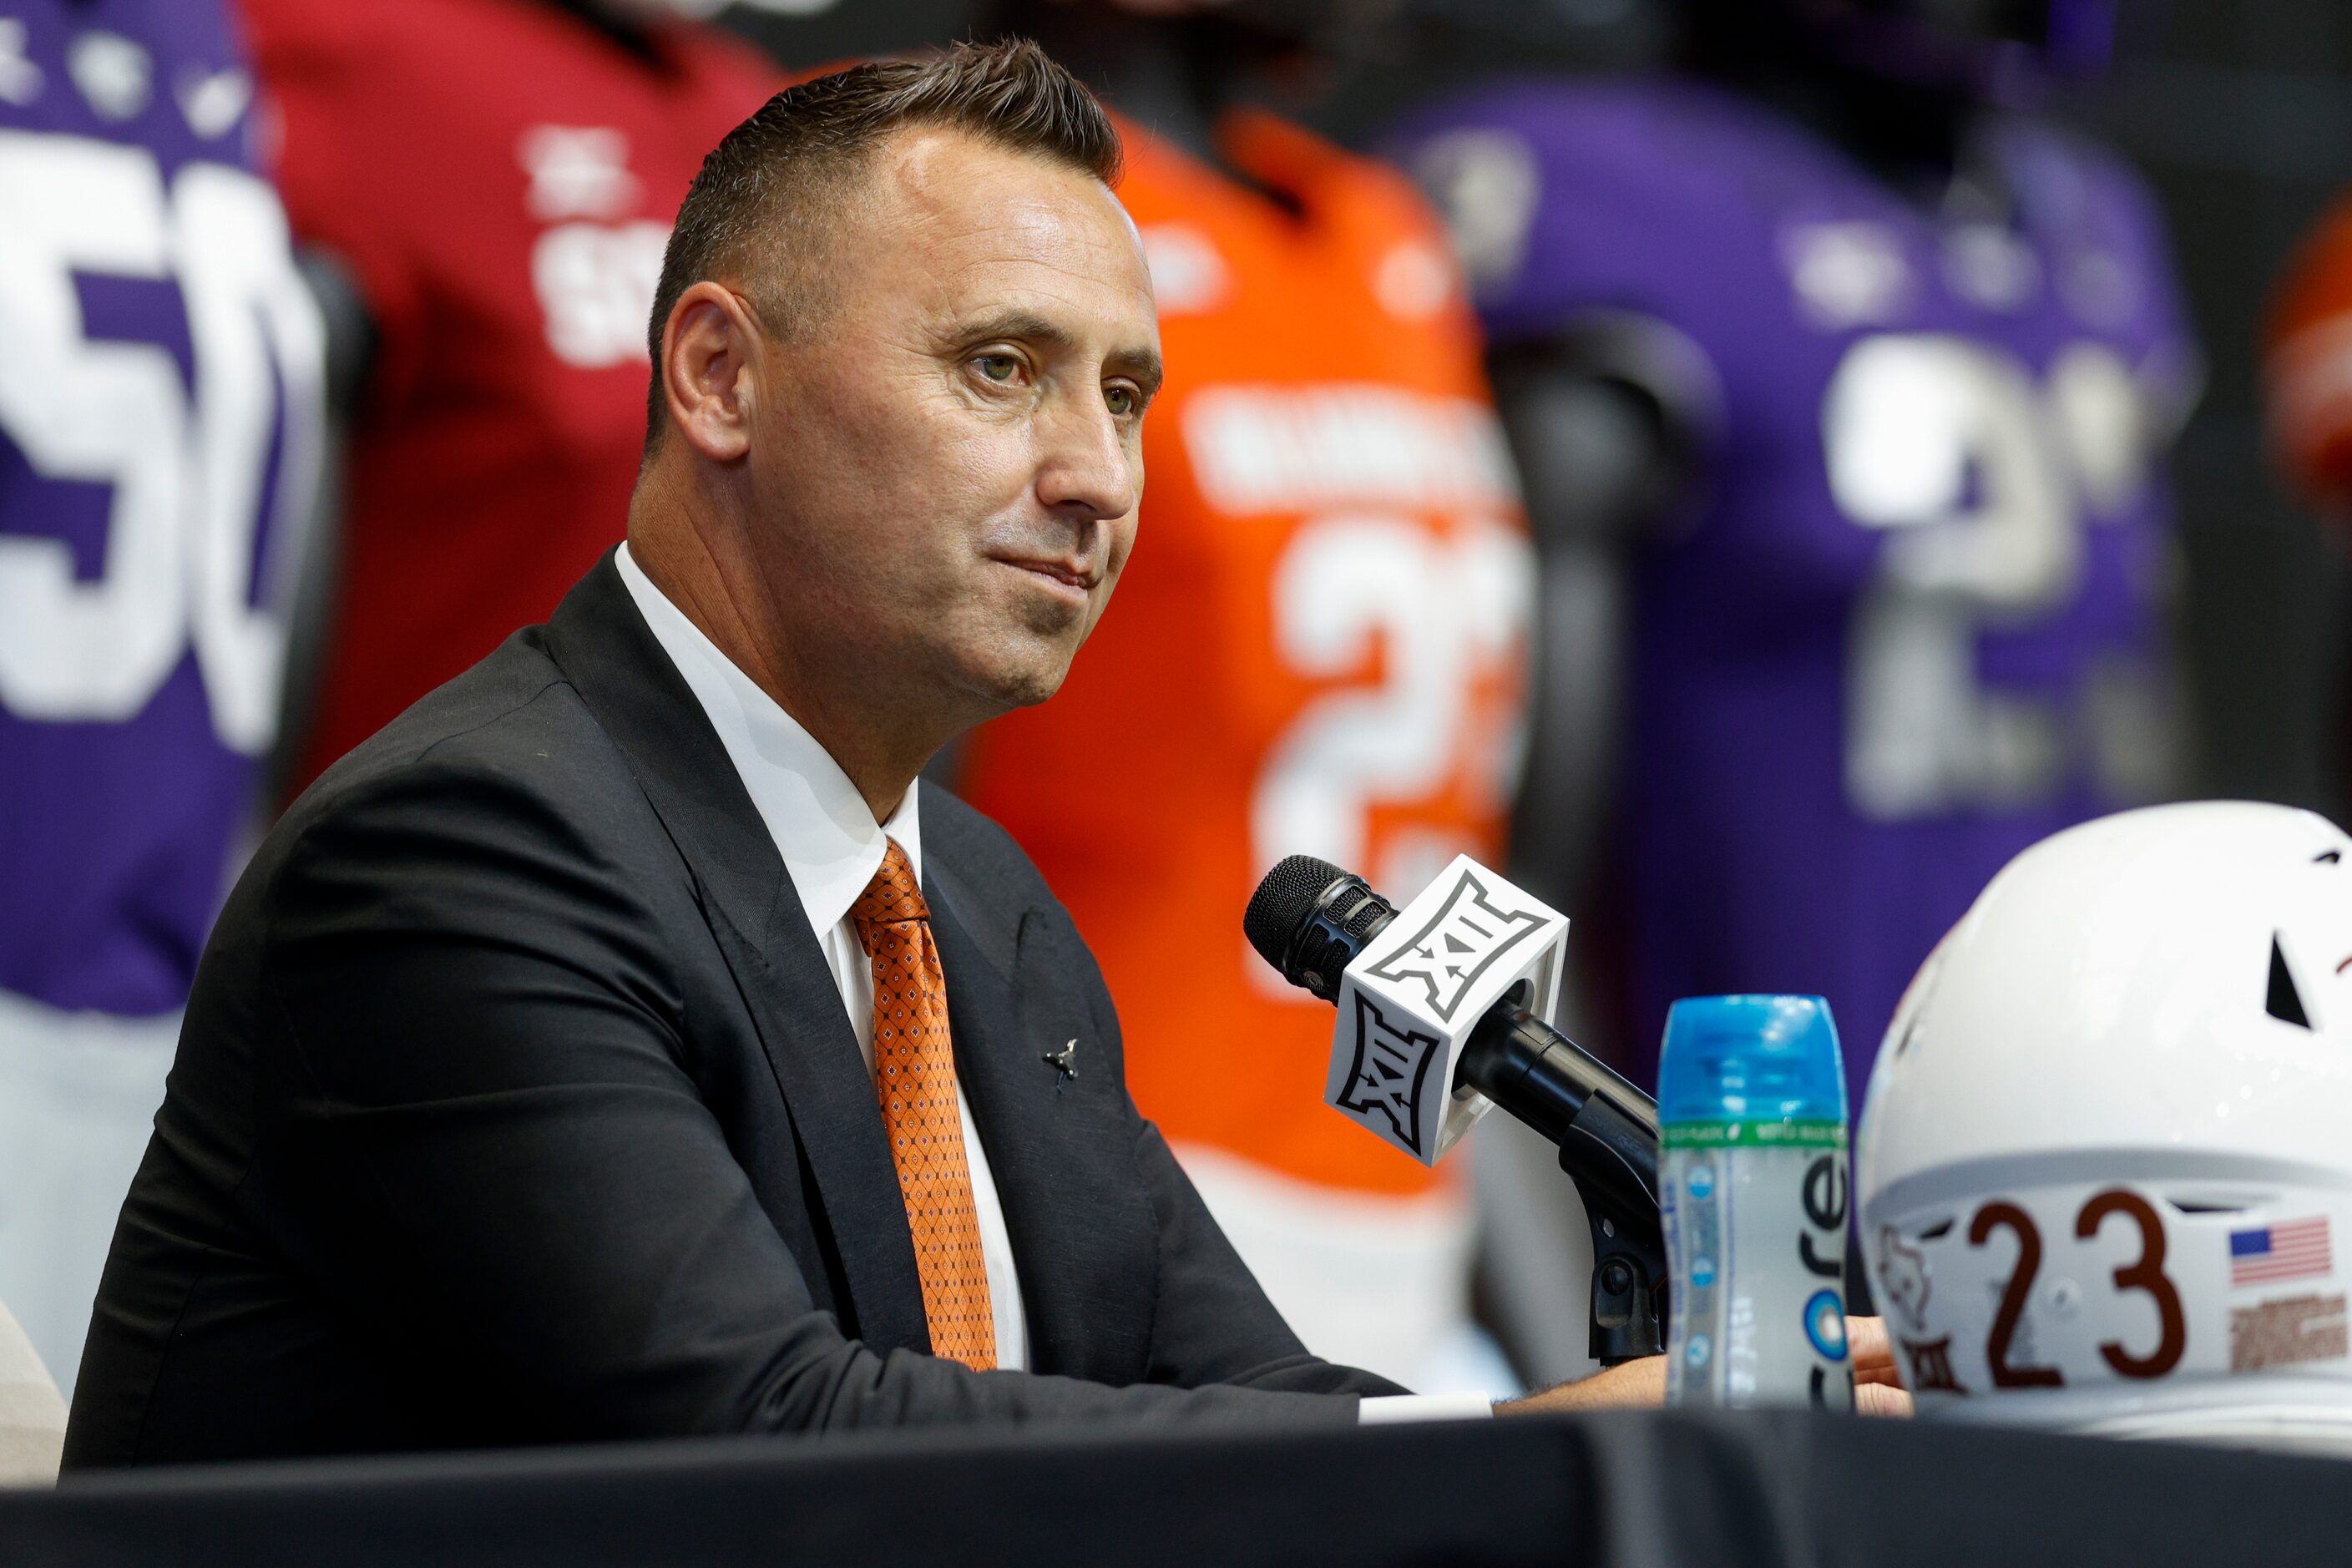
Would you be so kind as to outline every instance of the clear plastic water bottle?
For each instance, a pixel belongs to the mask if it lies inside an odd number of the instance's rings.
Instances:
[[[1853,1379],[1845,1332],[1843,1279],[1850,1190],[1845,1091],[1839,1046],[1826,1001],[1810,996],[1741,995],[1684,999],[1669,1010],[1660,1064],[1663,1215],[1671,1273],[1667,1402],[1697,1407],[1806,1404],[1845,1411],[1853,1406]]]

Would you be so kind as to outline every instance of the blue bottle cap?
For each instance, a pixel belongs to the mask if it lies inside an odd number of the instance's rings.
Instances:
[[[1827,1001],[1818,996],[1750,994],[1682,999],[1672,1005],[1665,1027],[1660,1061],[1658,1102],[1661,1124],[1799,1121],[1843,1124],[1846,1117],[1845,1086],[1836,1033]]]

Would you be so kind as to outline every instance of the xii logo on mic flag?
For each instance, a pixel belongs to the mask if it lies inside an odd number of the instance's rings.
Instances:
[[[1354,995],[1354,1044],[1337,1108],[1418,1157],[1423,1152],[1423,1098],[1444,1043],[1438,1036],[1415,1028],[1410,1019],[1391,1018],[1370,995],[1360,991]],[[1373,1124],[1373,1117],[1383,1119],[1385,1127]],[[1342,1035],[1348,1033],[1343,1012]]]
[[[1446,889],[1444,902],[1408,937],[1401,949],[1370,967],[1374,977],[1425,988],[1426,1002],[1441,1019],[1453,1019],[1482,974],[1543,928],[1547,910],[1528,900],[1529,907],[1497,903],[1481,868],[1465,861],[1458,877],[1451,869],[1433,885]],[[1418,900],[1398,917],[1399,927],[1419,905]]]
[[[1568,919],[1466,857],[1457,857],[1350,964],[1343,979],[1325,1100],[1339,1111],[1425,1164],[1433,1164],[1490,1106],[1482,1095],[1452,1093],[1454,1070],[1470,1032],[1491,1006],[1526,981],[1528,1010],[1549,1020],[1557,1005]]]

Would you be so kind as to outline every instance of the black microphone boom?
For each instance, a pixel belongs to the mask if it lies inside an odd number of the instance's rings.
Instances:
[[[1658,1196],[1659,1142],[1655,1101],[1527,1009],[1523,994],[1496,1002],[1476,1023],[1465,1043],[1452,1089],[1475,1090],[1558,1146],[1562,1169],[1579,1187],[1591,1232],[1595,1264],[1591,1305],[1591,1352],[1605,1365],[1662,1352],[1665,1296],[1665,1259]],[[1337,1002],[1343,972],[1393,920],[1397,910],[1360,878],[1311,856],[1291,856],[1276,866],[1260,883],[1244,914],[1244,931],[1257,952],[1286,980],[1328,1002]]]

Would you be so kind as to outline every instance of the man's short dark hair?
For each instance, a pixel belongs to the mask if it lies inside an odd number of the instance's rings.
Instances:
[[[748,258],[758,257],[761,277],[746,290],[765,326],[781,334],[797,331],[824,302],[817,271],[846,185],[887,139],[901,130],[942,129],[962,132],[1013,152],[1043,157],[1116,184],[1123,159],[1118,133],[1094,95],[1034,42],[1015,39],[961,44],[924,58],[875,61],[812,79],[777,95],[727,135],[703,163],[679,212],[667,251],[647,332],[653,371],[648,395],[647,457],[656,448],[667,419],[661,359],[665,324],[680,296],[698,280],[742,274]]]

